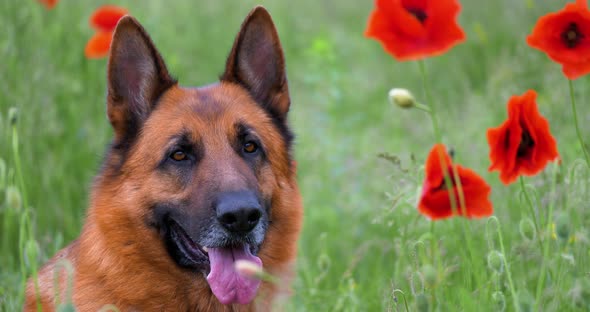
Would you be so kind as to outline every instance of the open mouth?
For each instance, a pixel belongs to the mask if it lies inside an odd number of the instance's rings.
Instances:
[[[213,293],[222,304],[246,304],[252,301],[256,295],[260,282],[259,280],[253,279],[240,275],[235,268],[235,262],[238,260],[246,260],[262,268],[262,260],[253,254],[252,247],[247,244],[242,244],[233,246],[215,247],[211,247],[201,246],[192,240],[183,228],[173,220],[168,221],[168,237],[167,241],[168,249],[174,259],[180,266],[200,270],[208,275],[206,278]]]

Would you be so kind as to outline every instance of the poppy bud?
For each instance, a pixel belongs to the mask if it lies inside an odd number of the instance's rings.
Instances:
[[[586,278],[582,278],[577,280],[574,284],[573,288],[569,292],[572,296],[573,302],[577,308],[590,308],[590,280]]]
[[[487,263],[489,268],[493,271],[499,274],[503,273],[504,265],[504,261],[502,253],[501,253],[496,250],[493,250],[488,253],[487,258]]]
[[[428,298],[424,293],[419,293],[421,294],[416,295],[416,311],[422,312],[426,312],[430,311],[429,306],[430,304]]]
[[[234,265],[235,265],[235,269],[240,275],[251,278],[260,279],[261,279],[264,273],[261,267],[254,263],[250,261],[244,260],[237,260]]]
[[[6,207],[10,209],[11,208],[15,210],[19,210],[21,208],[22,204],[22,198],[20,193],[17,187],[13,186],[8,186],[5,191],[5,201]]]
[[[505,297],[501,291],[497,291],[492,294],[492,300],[495,306],[494,311],[498,311],[501,312],[505,311],[506,307],[506,301]]]
[[[520,306],[520,311],[525,312],[532,312],[533,310],[534,303],[534,299],[531,294],[526,291],[519,291],[517,294],[519,306]]]
[[[534,241],[536,238],[536,232],[534,224],[530,219],[527,218],[523,219],[519,222],[519,231],[524,240],[530,241]]]
[[[6,163],[1,157],[0,159],[0,190],[1,190],[5,187],[6,183],[7,175],[6,177],[7,167]]]
[[[25,244],[24,252],[24,256],[25,264],[29,267],[33,265],[36,265],[39,261],[41,253],[40,247],[37,241],[33,239],[29,239]]]
[[[570,220],[567,214],[561,214],[556,218],[555,225],[555,229],[557,237],[562,241],[567,241],[570,236],[570,230],[569,226]]]
[[[434,287],[436,285],[437,281],[437,273],[435,269],[432,265],[427,264],[422,267],[422,273],[425,285],[430,288]]]
[[[389,91],[389,100],[392,105],[396,105],[402,108],[411,108],[415,106],[416,102],[414,97],[407,89],[395,88],[394,88]]]
[[[318,259],[317,264],[321,272],[327,272],[331,266],[331,261],[330,257],[326,254],[321,254]]]
[[[16,123],[18,119],[18,109],[15,107],[11,107],[8,112],[8,119],[11,125],[14,126]]]

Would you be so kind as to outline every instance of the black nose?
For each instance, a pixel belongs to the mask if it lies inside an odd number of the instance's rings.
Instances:
[[[229,231],[235,233],[244,234],[249,232],[256,227],[263,213],[263,211],[257,197],[253,192],[247,191],[241,191],[237,192],[229,192],[221,194],[218,199],[216,209],[218,221]]]

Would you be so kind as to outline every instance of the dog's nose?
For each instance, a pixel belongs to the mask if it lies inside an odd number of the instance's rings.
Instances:
[[[247,233],[256,227],[263,214],[263,210],[255,194],[249,191],[240,191],[238,192],[233,192],[223,193],[218,199],[216,210],[218,221],[229,231],[234,233],[243,234]]]

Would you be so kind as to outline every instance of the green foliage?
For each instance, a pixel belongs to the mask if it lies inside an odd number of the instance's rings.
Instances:
[[[305,209],[305,224],[299,247],[298,272],[288,311],[513,311],[517,306],[524,311],[590,311],[590,170],[585,166],[573,126],[567,84],[559,68],[544,55],[528,47],[524,39],[539,16],[562,7],[566,1],[464,1],[460,20],[469,40],[444,55],[426,61],[445,143],[454,149],[456,161],[479,172],[492,186],[496,220],[453,219],[432,224],[415,211],[422,181],[425,156],[432,146],[432,130],[426,115],[416,110],[402,110],[388,104],[387,93],[393,87],[409,88],[420,102],[424,97],[417,64],[396,62],[383,52],[379,44],[362,36],[372,1],[258,1],[116,1],[127,8],[144,24],[182,85],[200,85],[213,82],[223,68],[224,61],[242,19],[257,2],[265,5],[273,15],[285,49],[292,102],[290,121],[297,136],[295,150]],[[22,304],[25,278],[36,274],[40,265],[79,234],[93,177],[112,133],[105,116],[105,60],[86,60],[82,52],[92,32],[86,20],[98,3],[94,1],[62,1],[50,12],[34,1],[0,1],[0,224],[0,311],[18,311]],[[505,104],[511,94],[520,94],[531,87],[539,91],[539,111],[548,118],[557,140],[562,162],[552,193],[552,165],[543,174],[526,179],[528,195],[532,196],[540,230],[537,234],[519,185],[504,186],[487,169],[489,163],[485,129],[497,125],[506,117]],[[582,133],[590,133],[589,76],[575,81]],[[542,262],[546,269],[543,283],[539,283]],[[60,311],[75,311],[66,301]],[[547,215],[553,203],[555,216]]]

